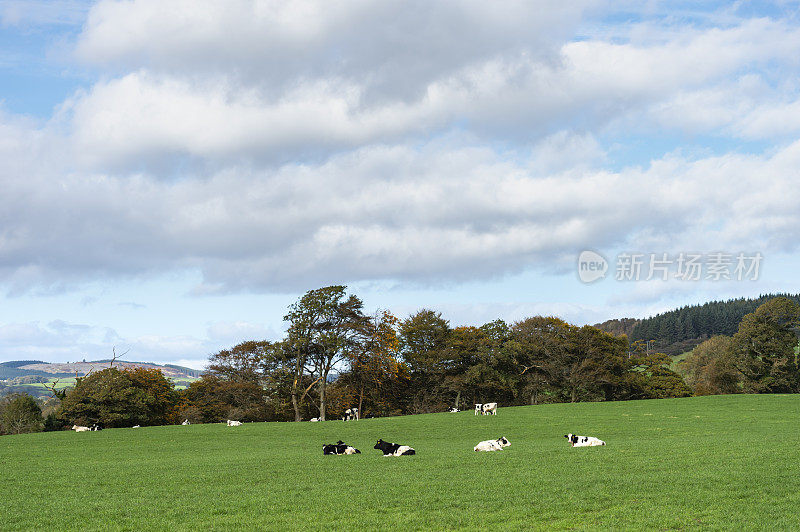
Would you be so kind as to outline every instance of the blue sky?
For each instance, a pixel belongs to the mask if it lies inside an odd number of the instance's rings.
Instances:
[[[208,355],[245,339],[281,337],[285,308],[305,291],[329,284],[347,284],[371,309],[388,308],[402,318],[422,307],[438,309],[455,325],[552,313],[579,324],[626,316],[642,317],[685,304],[778,291],[800,292],[796,279],[800,152],[800,11],[797,2],[517,2],[355,2],[337,5],[322,1],[32,1],[0,0],[0,360],[33,359],[60,361],[105,357],[115,346],[134,359],[202,366]],[[680,279],[617,281],[618,254],[667,255],[674,269],[680,253],[701,255],[704,267],[715,252],[763,256],[756,280]],[[606,277],[587,284],[578,277],[577,257],[584,249],[599,252],[609,265]]]

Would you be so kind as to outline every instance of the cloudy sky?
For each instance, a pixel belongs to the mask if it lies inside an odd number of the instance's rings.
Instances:
[[[455,325],[552,313],[579,324],[626,316],[641,317],[685,304],[778,291],[800,292],[796,271],[800,256],[800,9],[797,2],[528,1],[202,0],[54,1],[0,0],[0,360],[34,359],[60,361],[106,357],[113,347],[130,352],[127,358],[201,366],[209,354],[246,339],[281,337],[285,308],[307,289],[346,283],[372,309],[389,308],[402,318],[422,307],[438,309]],[[586,284],[578,274],[578,255],[588,249],[607,261],[606,276]],[[681,253],[701,266],[697,276],[681,276]],[[643,264],[638,281],[625,256]]]

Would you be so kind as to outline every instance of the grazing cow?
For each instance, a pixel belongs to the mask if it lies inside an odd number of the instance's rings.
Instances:
[[[386,442],[381,439],[379,439],[373,449],[381,450],[384,457],[389,456],[415,455],[415,450],[409,446]]]
[[[483,405],[481,404],[475,404],[475,415],[483,414],[482,413],[482,409]]]
[[[346,410],[345,409],[344,415],[341,419],[345,421],[352,420],[357,420],[359,419],[359,415],[358,408],[354,407]]]
[[[180,425],[187,426],[191,424],[189,420],[187,419],[185,419]]]
[[[318,422],[320,421],[319,418],[315,417],[316,418],[312,418],[311,417],[310,422]]]
[[[323,445],[323,455],[344,455],[361,454],[360,450],[348,445],[344,444],[340,439],[336,444],[327,444]]]
[[[73,425],[72,430],[74,430],[76,432],[80,432],[89,431],[91,430],[90,427],[83,426]]]
[[[227,420],[227,426],[241,426],[242,424],[242,422],[241,421],[237,421]]]
[[[605,442],[595,437],[580,436],[572,434],[564,435],[564,437],[568,439],[572,447],[597,446],[603,446],[607,444]]]
[[[448,411],[448,412],[453,413],[457,413],[461,411],[456,407],[450,407]]]
[[[483,441],[479,443],[474,447],[474,451],[483,451],[488,452],[493,451],[500,450],[504,447],[510,446],[510,442],[504,437],[502,437],[496,440],[489,440]]]
[[[491,403],[487,403],[483,404],[481,409],[483,415],[496,415],[497,411],[497,405],[496,401]]]

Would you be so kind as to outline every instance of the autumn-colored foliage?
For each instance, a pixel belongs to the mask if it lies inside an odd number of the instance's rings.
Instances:
[[[62,402],[58,412],[58,417],[64,425],[97,423],[105,427],[127,427],[135,425],[161,425],[175,422],[175,407],[178,395],[170,381],[164,377],[160,370],[140,368],[117,369],[112,367],[91,374],[78,380],[74,389],[69,392]]]

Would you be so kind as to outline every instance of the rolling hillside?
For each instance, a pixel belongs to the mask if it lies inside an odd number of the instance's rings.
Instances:
[[[624,334],[632,341],[654,341],[656,350],[671,355],[677,355],[690,350],[707,338],[716,335],[725,335],[730,336],[736,333],[740,322],[745,315],[754,311],[758,306],[775,297],[786,297],[800,304],[800,294],[791,294],[779,293],[763,295],[757,298],[741,298],[722,301],[711,301],[703,304],[686,306],[643,319],[625,318],[608,320],[594,326],[617,336]]]
[[[110,360],[85,361],[68,363],[50,363],[31,360],[27,361],[13,361],[0,363],[0,396],[10,393],[24,392],[37,397],[49,396],[50,392],[41,383],[50,383],[57,379],[59,380],[58,388],[74,385],[76,374],[80,377],[93,370],[98,371],[109,366]],[[134,362],[115,360],[113,366],[122,368],[129,367],[138,367],[161,370],[164,375],[175,383],[177,387],[182,387],[198,378],[203,371],[174,365],[163,365],[141,362]]]

